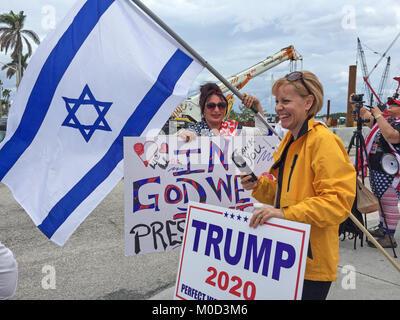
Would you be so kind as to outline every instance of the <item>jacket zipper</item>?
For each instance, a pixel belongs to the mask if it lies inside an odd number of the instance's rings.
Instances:
[[[298,154],[295,154],[294,157],[290,172],[288,180],[287,192],[289,192],[290,183],[293,171],[298,157]]]

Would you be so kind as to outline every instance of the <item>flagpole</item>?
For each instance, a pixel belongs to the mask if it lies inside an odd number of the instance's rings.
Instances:
[[[163,29],[183,47],[196,59],[207,69],[220,81],[234,94],[242,101],[243,97],[241,93],[233,86],[215,69],[205,60],[178,35],[171,29],[156,15],[139,0],[130,0],[134,3]],[[269,124],[259,113],[257,109],[252,105],[250,109],[254,112],[254,113],[257,118],[270,130],[277,136],[279,140],[283,140],[278,134]]]

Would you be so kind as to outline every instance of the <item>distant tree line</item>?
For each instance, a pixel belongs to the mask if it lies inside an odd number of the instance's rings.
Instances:
[[[330,114],[330,118],[335,119],[339,119],[341,117],[346,117],[347,115],[347,113],[339,112],[341,113],[332,113]],[[326,113],[324,116],[326,117]]]
[[[234,120],[238,121],[240,124],[248,126],[254,126],[254,113],[249,109],[242,105],[238,106],[239,111],[237,112],[232,109],[228,118]],[[347,114],[342,112],[337,112],[339,113],[332,113],[330,114],[330,118],[334,119],[338,119],[341,117],[346,117]],[[322,115],[318,114],[317,117],[321,117],[326,118],[326,114]],[[273,117],[272,121],[274,121],[276,115],[273,115]],[[266,112],[264,109],[264,114],[266,114]]]

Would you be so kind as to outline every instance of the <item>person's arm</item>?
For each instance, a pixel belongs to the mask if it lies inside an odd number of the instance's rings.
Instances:
[[[241,175],[241,181],[243,186],[245,190],[252,190],[252,196],[262,203],[266,203],[272,205],[275,198],[276,188],[276,181],[272,180],[269,178],[261,176],[254,182],[250,181],[251,177],[247,175]],[[284,219],[284,215],[281,209],[265,206],[255,211],[253,215],[250,220],[249,226],[255,228],[258,226],[262,225],[269,219],[273,217]]]
[[[374,117],[371,112],[366,109],[367,108],[362,107],[360,110],[360,116],[362,119],[369,120],[369,122],[367,122],[367,125],[370,129],[375,124],[375,120]]]
[[[360,110],[360,117],[365,120],[369,120],[369,122],[366,122],[367,126],[370,128],[372,128],[375,123],[375,121],[374,117],[371,112],[366,109],[365,107],[361,107]],[[355,110],[356,106],[353,101],[353,99],[354,93],[351,93],[349,101],[352,105],[353,112]]]
[[[400,132],[393,128],[389,122],[384,118],[383,113],[378,107],[374,106],[371,110],[373,117],[375,118],[381,132],[386,141],[392,144],[396,144],[400,143]]]

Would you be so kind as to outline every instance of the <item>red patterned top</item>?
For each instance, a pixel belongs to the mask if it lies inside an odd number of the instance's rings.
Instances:
[[[242,127],[237,121],[233,120],[224,120],[226,121],[222,121],[221,128],[220,126],[219,132],[221,136],[238,136]],[[189,130],[195,131],[197,135],[202,136],[213,136],[215,135],[204,120],[188,127]]]

